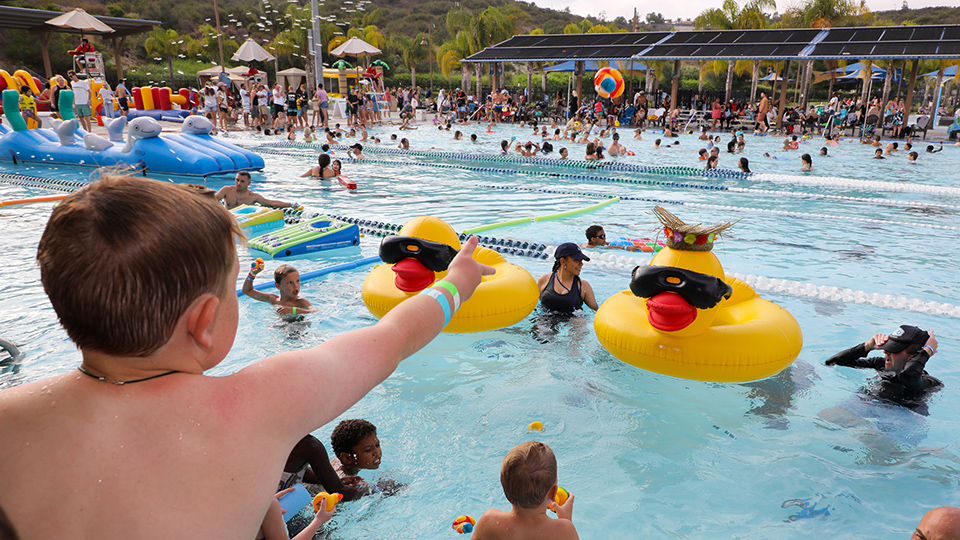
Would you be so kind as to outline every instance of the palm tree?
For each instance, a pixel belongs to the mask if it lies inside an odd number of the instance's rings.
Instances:
[[[148,36],[144,43],[144,47],[147,53],[153,55],[158,55],[166,58],[168,62],[169,74],[168,84],[173,85],[173,73],[172,58],[181,53],[184,49],[184,37],[179,35],[176,30],[168,29],[156,28],[148,34]]]
[[[467,64],[461,63],[461,60],[471,54],[471,50],[466,31],[462,30],[457,33],[453,39],[442,44],[437,53],[438,63],[441,70],[445,77],[449,77],[453,69],[457,68],[461,68],[461,88],[465,89],[469,88],[470,80],[470,76]]]
[[[390,42],[392,47],[398,50],[405,65],[411,72],[411,86],[416,88],[416,64],[426,58],[428,54],[428,50],[427,45],[422,44],[425,40],[425,36],[421,33],[413,38],[404,34],[397,33],[392,36]]]

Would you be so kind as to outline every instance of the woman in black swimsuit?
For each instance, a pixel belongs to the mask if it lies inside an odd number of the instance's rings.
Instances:
[[[590,260],[575,243],[563,243],[558,246],[554,255],[556,259],[551,273],[542,275],[538,280],[538,287],[540,291],[540,304],[546,309],[557,312],[570,313],[582,308],[584,303],[593,310],[597,310],[598,306],[592,288],[589,283],[579,277],[584,261]]]

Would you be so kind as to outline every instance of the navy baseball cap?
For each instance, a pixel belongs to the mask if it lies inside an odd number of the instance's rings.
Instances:
[[[590,261],[590,258],[585,255],[577,244],[569,242],[563,243],[557,246],[554,256],[558,259],[565,257],[570,257],[576,260],[585,261]]]
[[[902,325],[889,335],[887,341],[879,348],[891,353],[898,353],[904,350],[909,346],[913,344],[923,345],[929,338],[929,334],[917,327],[908,325]]]

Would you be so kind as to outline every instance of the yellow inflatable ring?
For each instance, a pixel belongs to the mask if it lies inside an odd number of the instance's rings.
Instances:
[[[471,297],[461,304],[460,308],[443,331],[448,333],[479,332],[511,326],[527,317],[538,304],[539,292],[534,277],[522,267],[509,263],[497,251],[477,246],[473,256],[479,262],[493,267],[496,271],[495,275],[485,276]],[[395,284],[395,274],[392,270],[392,264],[382,264],[376,266],[365,279],[362,288],[362,298],[369,311],[379,319],[401,302],[419,293],[400,291]],[[424,216],[413,219],[404,226],[398,234],[447,244],[459,250],[461,246],[458,235],[448,224],[435,217]],[[444,279],[446,271],[435,273],[436,280]]]
[[[709,251],[702,252],[682,251],[665,248],[651,260],[651,266],[672,266],[720,277],[733,289],[732,295],[711,309],[697,309],[697,319],[688,327],[675,333],[656,329],[649,323],[646,299],[635,296],[629,289],[615,294],[602,304],[595,317],[594,326],[599,341],[609,352],[622,361],[647,370],[679,378],[720,382],[740,382],[760,379],[776,374],[790,365],[799,353],[802,346],[802,334],[798,324],[791,314],[781,307],[759,297],[749,285],[724,273],[715,255]]]

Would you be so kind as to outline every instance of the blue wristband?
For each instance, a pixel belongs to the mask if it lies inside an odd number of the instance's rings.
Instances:
[[[429,296],[435,299],[443,310],[444,316],[444,327],[450,322],[452,315],[449,303],[443,293],[432,288],[428,288],[423,290],[420,294]]]

